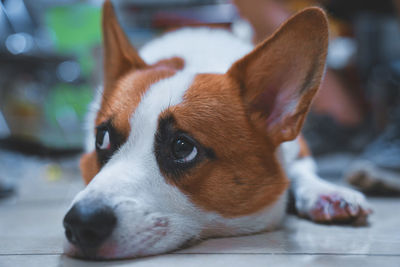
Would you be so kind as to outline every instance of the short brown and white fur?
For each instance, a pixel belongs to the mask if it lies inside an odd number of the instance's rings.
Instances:
[[[96,259],[124,258],[158,254],[174,250],[190,241],[213,237],[249,234],[273,229],[279,226],[285,214],[289,184],[298,214],[318,222],[349,222],[369,214],[370,210],[363,195],[350,189],[334,185],[320,179],[316,173],[316,167],[305,142],[299,134],[312,100],[318,89],[324,72],[328,41],[328,28],[325,13],[319,8],[308,8],[293,16],[270,37],[254,48],[248,43],[241,41],[227,31],[207,28],[185,29],[170,33],[149,43],[138,52],[132,47],[119,25],[110,2],[106,1],[103,8],[104,55],[104,84],[90,110],[86,153],[81,160],[81,171],[87,187],[76,196],[64,221],[67,238],[65,251],[68,255]]]

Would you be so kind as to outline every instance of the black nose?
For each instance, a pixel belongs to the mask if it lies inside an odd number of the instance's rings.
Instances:
[[[98,248],[106,238],[110,236],[116,224],[117,220],[111,208],[106,206],[92,203],[82,204],[77,203],[69,210],[64,219],[63,223],[67,239],[73,244],[78,246],[81,248]]]

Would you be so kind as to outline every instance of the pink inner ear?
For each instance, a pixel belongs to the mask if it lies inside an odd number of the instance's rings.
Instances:
[[[277,97],[278,92],[279,91],[275,89],[278,87],[274,87],[270,86],[272,87],[266,89],[259,95],[254,100],[252,104],[252,107],[253,111],[259,112],[259,113],[267,118],[269,118],[274,112],[276,102],[275,101]]]
[[[253,110],[265,116],[267,124],[273,124],[285,119],[285,117],[294,112],[300,97],[299,91],[302,81],[301,72],[295,72],[294,69],[295,64],[292,64],[281,69],[275,70],[276,73],[266,79],[265,83],[268,87],[263,89],[263,90],[252,102]]]

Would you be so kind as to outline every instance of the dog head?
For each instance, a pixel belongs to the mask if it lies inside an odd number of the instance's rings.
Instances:
[[[67,239],[65,250],[71,256],[104,259],[133,257],[162,253],[176,249],[190,241],[208,237],[247,234],[271,229],[279,223],[285,211],[285,193],[289,183],[276,156],[277,146],[297,137],[313,97],[318,89],[323,72],[328,40],[327,23],[323,12],[316,8],[307,9],[292,17],[269,38],[248,54],[234,63],[226,73],[189,73],[184,69],[185,61],[180,58],[168,58],[150,65],[143,61],[129,42],[118,23],[111,5],[107,0],[103,10],[104,56],[104,87],[96,105],[88,140],[88,152],[81,158],[81,171],[88,186],[76,196],[64,220]]]

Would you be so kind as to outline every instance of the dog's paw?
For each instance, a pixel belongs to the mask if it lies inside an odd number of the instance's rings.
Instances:
[[[342,187],[331,185],[333,186],[323,186],[304,191],[301,195],[296,197],[296,208],[300,216],[306,217],[318,223],[346,223],[365,224],[367,220],[368,215],[372,213],[372,211],[367,202],[363,194],[354,190]]]

